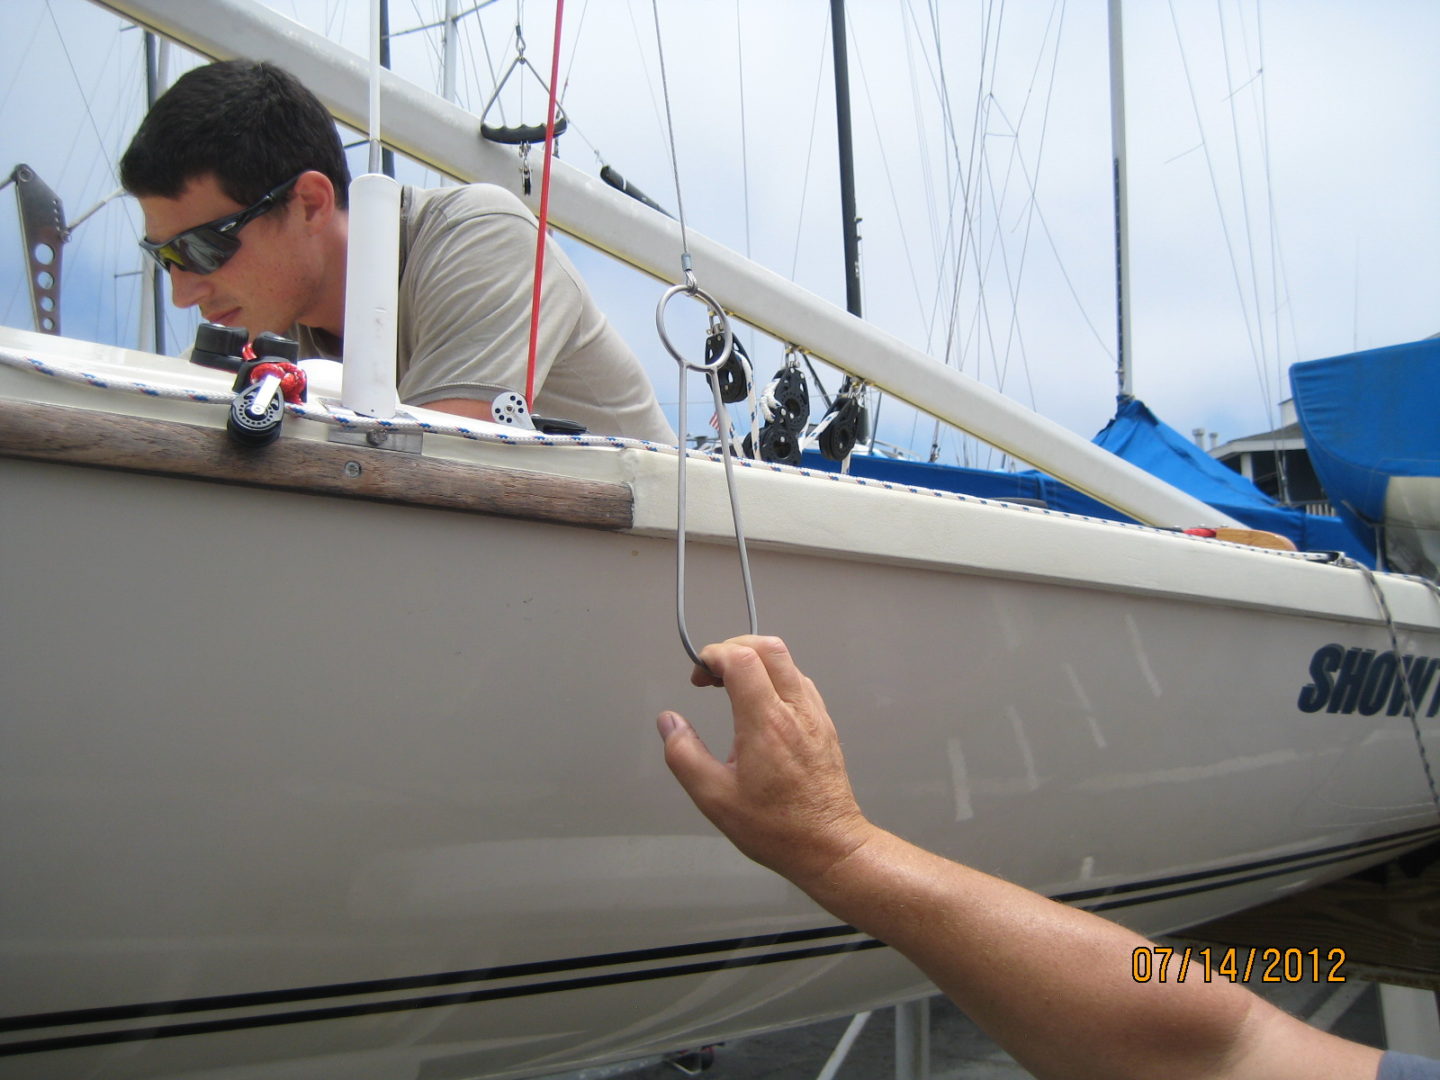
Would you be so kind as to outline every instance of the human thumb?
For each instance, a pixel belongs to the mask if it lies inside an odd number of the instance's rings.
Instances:
[[[658,730],[664,742],[668,745],[672,736],[685,732],[693,733],[693,729],[683,717],[672,711],[667,710],[659,714],[656,721]]]
[[[664,711],[657,718],[657,728],[665,744],[665,756],[667,765],[685,790],[694,798],[716,770],[724,772],[724,766],[715,759],[688,721],[674,711]]]

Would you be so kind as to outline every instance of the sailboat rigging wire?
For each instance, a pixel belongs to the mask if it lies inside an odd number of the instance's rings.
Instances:
[[[984,174],[987,180],[986,186],[997,231],[991,239],[991,251],[998,251],[1010,305],[1009,325],[1004,338],[1003,356],[995,347],[994,328],[987,315],[987,332],[997,389],[1004,391],[1008,375],[1012,344],[1018,339],[1031,407],[1036,409],[1036,400],[1018,320],[1020,283],[1023,276],[1025,257],[1028,251],[1030,214],[1026,218],[1026,227],[1021,243],[1018,266],[1012,274],[1008,247],[999,232],[1010,174],[1014,161],[1021,156],[1019,148],[1019,126],[1010,123],[999,103],[994,101],[994,109],[1010,126],[1013,134],[1011,153],[1006,169],[1006,177],[997,199],[995,183],[990,171],[991,160],[988,154],[984,156]],[[1034,206],[1034,184],[1029,187],[1028,205]],[[1022,159],[1022,173],[1029,184],[1028,170],[1024,169]]]
[[[1199,133],[1222,232],[1242,313],[1242,319],[1250,345],[1252,358],[1258,356],[1253,329],[1246,304],[1243,285],[1222,203],[1214,166],[1201,119],[1198,103],[1173,1],[1169,0],[1170,15],[1197,129]]]
[[[580,16],[576,27],[574,40],[576,45],[572,50],[571,57],[567,65],[565,75],[559,92],[560,98],[563,102],[575,61],[579,53],[579,45],[585,20],[588,10],[589,0],[585,0],[582,6]]]
[[[956,272],[950,299],[944,362],[951,365],[960,314],[960,303],[967,265],[973,265],[977,303],[970,322],[970,331],[953,366],[962,371],[969,342],[984,329],[988,336],[991,325],[987,298],[983,287],[986,261],[982,256],[979,240],[980,190],[985,166],[984,127],[988,101],[993,100],[1001,27],[1004,13],[1003,2],[996,17],[994,0],[985,5],[982,13],[981,50],[968,155],[962,169],[951,107],[941,48],[939,12],[936,0],[931,0],[929,9],[936,50],[936,68],[939,74],[943,108],[949,140],[955,154],[956,172],[951,190],[950,219],[953,224],[955,195],[961,195],[962,225],[955,255]],[[980,359],[977,355],[975,373],[980,374]],[[994,347],[992,338],[990,348],[993,363]]]
[[[854,57],[861,76],[861,83],[874,127],[877,145],[882,148],[879,158],[885,175],[907,268],[914,293],[918,312],[923,321],[924,315],[924,304],[915,267],[915,262],[909,238],[906,232],[900,201],[891,169],[889,155],[883,151],[884,139],[879,123],[878,115],[863,59],[863,50],[860,46],[861,39],[851,25],[850,39],[855,41]],[[847,9],[847,20],[851,17]]]
[[[1370,568],[1358,562],[1354,565],[1362,572],[1377,603],[1384,620],[1396,666],[1395,679],[1401,689],[1405,708],[1405,714],[1410,721],[1424,773],[1437,814],[1440,814],[1440,792],[1425,748],[1423,736],[1419,724],[1419,712],[1409,672],[1403,664],[1394,619],[1383,592]],[[1427,585],[1439,599],[1440,593],[1435,590],[1435,586],[1427,581]],[[1419,661],[1412,659],[1412,666]]]
[[[380,92],[381,6],[382,0],[371,0],[370,11],[370,65],[368,95],[368,128],[369,158],[368,171],[373,174],[382,172],[382,155],[379,120],[380,104]]]
[[[490,80],[491,86],[498,86],[495,63],[490,50],[483,20],[476,20],[476,26],[480,34],[481,46]],[[503,101],[499,105],[502,123],[507,123]],[[467,64],[465,68],[468,83],[473,65]]]
[[[1267,80],[1261,78],[1258,90],[1263,173],[1265,183],[1272,301],[1274,318],[1273,337],[1275,348],[1275,373],[1277,381],[1277,395],[1281,394],[1280,386],[1285,375],[1281,356],[1281,319],[1280,312],[1282,283],[1288,294],[1288,284],[1284,283],[1283,264],[1280,252],[1280,241],[1274,191],[1269,125]],[[1263,75],[1265,68],[1262,10],[1257,2],[1256,15],[1257,78]]]
[[[392,30],[388,36],[392,39],[419,32],[445,27],[450,22],[448,18],[443,17],[438,19],[426,22],[401,30]],[[457,12],[454,18],[456,22],[473,14],[499,1],[497,0],[484,0],[473,5],[465,11]],[[412,1],[412,8],[419,18],[418,6]]]
[[[0,92],[0,112],[6,111],[11,94],[24,73],[24,65],[16,64],[12,66],[12,75],[3,92]],[[29,56],[34,55],[34,43],[44,20],[42,15],[37,17],[25,46],[17,55],[22,56]],[[53,12],[50,19],[54,21]]]
[[[746,122],[744,87],[745,81],[743,50],[743,36],[741,31],[740,2],[736,0],[737,85],[739,90],[740,140],[742,171],[742,184],[745,230],[745,257],[751,258],[751,221],[750,210],[747,138],[748,126]]]
[[[827,33],[822,33],[820,57],[818,62],[815,93],[812,105],[812,116],[807,148],[805,167],[802,177],[800,205],[796,221],[796,232],[792,255],[792,263],[789,276],[794,281],[798,265],[811,167],[813,161],[815,137],[817,126],[819,104],[823,82],[824,69],[829,24],[828,7],[825,28]]]
[[[1257,120],[1259,127],[1263,174],[1266,199],[1265,205],[1269,261],[1273,352],[1276,397],[1283,400],[1284,367],[1281,358],[1280,274],[1281,264],[1270,151],[1267,82],[1263,77],[1265,70],[1261,5],[1257,0],[1255,12],[1255,29],[1257,56],[1255,64],[1256,74],[1245,86],[1258,81],[1258,93],[1252,94],[1252,101],[1258,98]],[[1293,498],[1277,423],[1271,427],[1274,432],[1272,448],[1276,459],[1281,501],[1290,503]],[[1257,295],[1257,321],[1261,317]],[[1268,379],[1270,372],[1266,371],[1263,377]],[[1245,56],[1249,62],[1248,46]]]
[[[85,114],[110,176],[117,175],[118,171],[107,144],[99,129],[90,105],[91,95],[86,93],[82,87],[81,92],[82,99],[85,103]],[[56,33],[60,47],[65,57],[76,87],[81,89],[82,84],[73,58],[66,43],[66,35],[60,27],[51,3],[47,0],[46,9]],[[67,165],[80,135],[77,129],[61,170]]]
[[[658,12],[658,0],[652,0],[652,11],[656,34],[657,52],[666,127],[677,205],[677,214],[681,243],[681,264],[686,283],[694,291],[695,280],[691,263],[691,255],[689,251],[682,188],[680,181],[666,66]],[[730,341],[727,337],[726,356],[728,360]]]
[[[548,218],[550,182],[555,133],[557,86],[564,0],[556,0],[551,75],[548,87],[548,107],[541,184],[532,304],[528,349],[525,402],[533,408],[541,297]]]
[[[1226,96],[1235,150],[1235,161],[1250,274],[1259,350],[1253,358],[1268,422],[1272,429],[1278,427],[1267,377],[1268,359],[1262,301],[1256,264],[1255,242],[1250,212],[1244,165],[1241,154],[1239,124],[1235,99],[1239,91],[1238,87]],[[1221,29],[1220,38],[1227,88],[1231,79],[1230,51],[1226,29],[1223,4],[1217,0],[1217,15]],[[1277,452],[1276,463],[1282,501],[1288,498],[1283,469],[1283,460]]]
[[[1018,119],[1013,126],[1015,137],[1006,171],[1005,190],[1009,187],[1010,172],[1018,161],[1027,194],[1025,202],[1025,225],[1021,243],[1019,264],[1011,290],[1010,333],[1006,341],[1005,370],[1001,376],[1001,382],[1008,375],[1011,341],[1017,341],[1032,408],[1036,406],[1036,394],[1019,323],[1019,292],[1029,249],[1032,228],[1037,209],[1040,170],[1044,157],[1050,111],[1054,95],[1065,3],[1061,0],[1052,5],[1050,16]],[[1048,81],[1045,89],[1038,141],[1035,153],[1036,163],[1033,177],[1026,165],[1020,139],[1025,117],[1042,68],[1045,42],[1049,40],[1052,24],[1056,28]],[[997,104],[1002,116],[1005,111]],[[1056,22],[1057,9],[1059,16],[1058,26]]]
[[[680,443],[677,473],[677,553],[676,602],[677,626],[685,652],[697,666],[705,667],[689,637],[685,619],[685,574],[686,470],[685,430],[687,415],[686,374],[692,370],[704,373],[711,387],[716,415],[723,418],[726,414],[720,388],[718,372],[732,356],[734,340],[730,319],[716,301],[699,287],[693,269],[687,233],[657,0],[651,0],[672,170],[676,192],[677,218],[681,243],[681,265],[684,281],[665,290],[657,307],[656,323],[661,341],[679,365],[678,422]],[[723,347],[713,362],[697,364],[689,360],[671,343],[664,326],[664,311],[670,300],[682,292],[704,302],[724,333]],[[721,450],[741,570],[750,634],[759,633],[750,568],[732,462],[730,439],[721,438]]]
[[[659,134],[664,137],[664,121],[661,115],[648,63],[648,56],[634,12],[633,3],[627,3],[626,9],[630,19],[631,32],[635,40],[638,66],[645,80],[651,106],[654,113]]]
[[[973,257],[978,278],[980,263],[975,237],[978,230],[974,217],[974,174],[977,152],[977,143],[982,124],[983,106],[986,97],[985,70],[990,51],[990,20],[994,4],[988,4],[983,8],[980,40],[979,75],[977,83],[968,160],[962,162],[944,60],[938,8],[935,0],[931,0],[928,8],[935,45],[935,56],[945,128],[953,155],[954,172],[950,179],[946,253],[954,257],[954,282],[948,314],[944,362],[963,371],[965,350],[962,345],[959,360],[953,360],[961,291],[964,287],[967,249]],[[958,194],[962,211],[958,239],[953,235],[955,201]]]

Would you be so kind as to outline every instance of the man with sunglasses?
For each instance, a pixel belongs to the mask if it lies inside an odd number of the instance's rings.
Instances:
[[[120,163],[121,182],[143,207],[146,234],[140,245],[169,275],[173,300],[178,307],[197,306],[208,321],[297,337],[304,357],[341,358],[343,343],[349,171],[333,120],[311,92],[284,70],[263,62],[228,61],[186,72],[151,108]],[[402,401],[464,416],[490,418],[490,402],[500,391],[525,388],[537,223],[517,197],[492,184],[433,189],[402,189],[398,388]],[[546,254],[536,372],[536,414],[578,421],[594,432],[675,443],[643,367],[596,306],[570,259],[551,241]]]

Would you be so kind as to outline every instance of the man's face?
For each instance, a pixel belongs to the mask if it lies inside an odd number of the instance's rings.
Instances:
[[[241,246],[226,263],[208,275],[169,267],[173,303],[182,308],[198,305],[206,321],[247,328],[252,338],[263,330],[287,334],[312,302],[317,285],[314,279],[317,270],[307,236],[296,220],[303,212],[294,199],[246,224],[236,234]],[[165,241],[184,231],[245,209],[225,195],[213,174],[190,181],[178,198],[139,196],[148,240]]]

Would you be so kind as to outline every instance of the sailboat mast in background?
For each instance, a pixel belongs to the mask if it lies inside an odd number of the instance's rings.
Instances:
[[[837,136],[839,159],[846,282],[847,312],[858,317],[861,313],[858,220],[857,216],[849,92],[845,13],[844,0],[831,0],[831,23],[836,102]]]
[[[1123,57],[1122,0],[1109,0],[1109,54],[1111,85],[1112,162],[1114,197],[1116,264],[1117,369],[1118,397],[1123,402],[1133,396],[1130,350],[1131,346],[1126,171]]]
[[[142,301],[140,318],[139,343],[141,349],[151,345],[155,354],[166,354],[165,329],[165,304],[164,287],[165,273],[157,266],[142,268]],[[146,72],[146,105],[148,110],[165,90],[168,80],[169,41],[147,30],[144,37]]]

